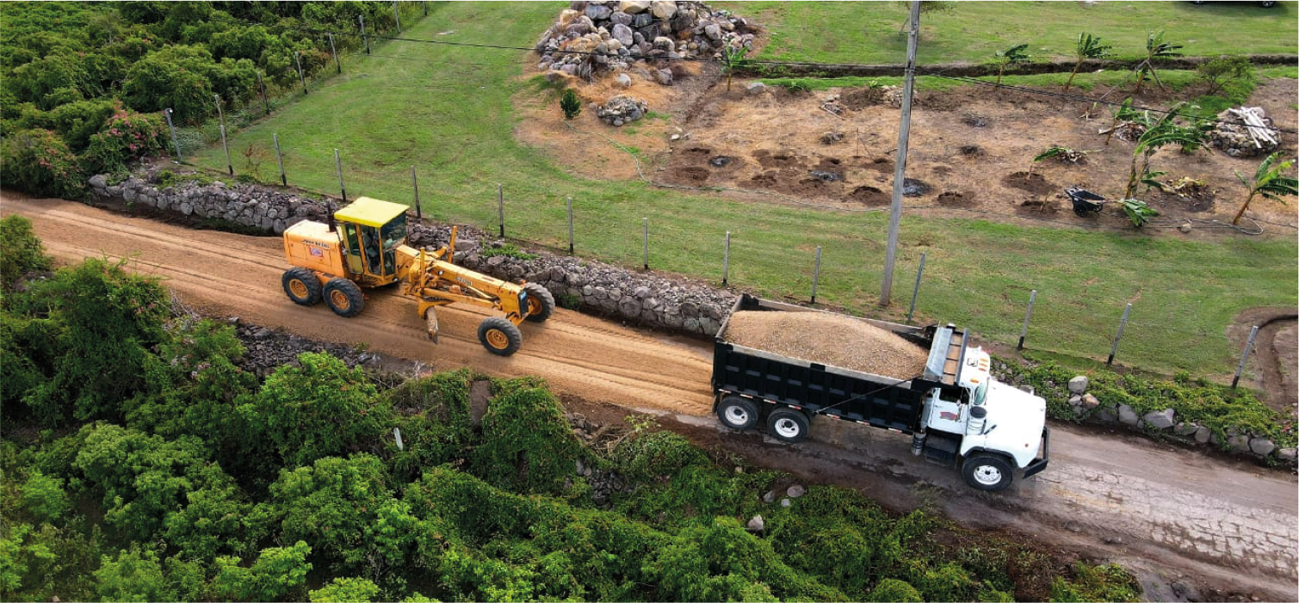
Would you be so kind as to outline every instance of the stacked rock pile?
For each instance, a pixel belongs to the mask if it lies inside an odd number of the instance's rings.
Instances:
[[[612,98],[597,108],[597,115],[601,121],[614,126],[620,126],[642,118],[648,110],[648,104],[643,100],[620,95]]]
[[[751,48],[754,36],[746,20],[732,16],[728,10],[714,10],[702,2],[659,0],[623,0],[603,2],[574,1],[542,36],[534,48],[541,56],[538,69],[560,72],[589,80],[602,71],[625,71],[638,63],[655,68],[653,77],[663,84],[671,84],[671,70],[662,69],[668,60],[721,57],[725,48]]]
[[[1229,109],[1218,115],[1217,127],[1210,133],[1211,144],[1233,157],[1246,158],[1269,154],[1278,148],[1279,131],[1275,128],[1271,119],[1266,117],[1261,107],[1242,107],[1238,109]]]

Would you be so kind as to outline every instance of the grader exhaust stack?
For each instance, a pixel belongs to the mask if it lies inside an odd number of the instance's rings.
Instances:
[[[430,338],[437,343],[439,333],[435,307],[460,302],[491,308],[503,314],[484,319],[477,330],[480,343],[491,353],[509,357],[522,346],[522,334],[517,325],[524,321],[543,322],[553,314],[555,303],[549,291],[537,284],[515,285],[453,264],[456,229],[448,246],[429,253],[406,246],[407,222],[404,205],[362,197],[331,215],[337,226],[302,220],[284,232],[285,258],[293,267],[285,272],[281,283],[290,300],[301,305],[313,305],[323,300],[338,316],[353,317],[363,309],[364,299],[360,288],[374,288],[398,283],[402,293],[418,299],[418,314],[425,320]]]

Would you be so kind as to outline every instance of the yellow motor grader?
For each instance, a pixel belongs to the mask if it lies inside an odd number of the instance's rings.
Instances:
[[[538,284],[515,285],[453,264],[456,231],[453,227],[449,245],[429,253],[405,245],[407,232],[406,206],[363,196],[336,212],[330,224],[301,220],[284,232],[285,255],[291,267],[282,277],[283,290],[297,304],[310,306],[324,300],[332,311],[342,317],[353,317],[363,310],[364,298],[360,288],[374,288],[398,283],[403,293],[419,300],[418,312],[427,322],[429,335],[436,344],[439,330],[434,307],[459,302],[492,308],[505,314],[484,319],[478,329],[479,342],[491,353],[507,357],[521,348],[522,336],[518,326],[523,320],[543,322],[554,312],[555,302],[549,291]]]

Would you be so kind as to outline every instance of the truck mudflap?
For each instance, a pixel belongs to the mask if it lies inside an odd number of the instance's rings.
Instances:
[[[1046,469],[1049,461],[1049,427],[1044,426],[1042,436],[1042,456],[1029,463],[1023,470],[1023,477],[1027,478],[1037,474]]]

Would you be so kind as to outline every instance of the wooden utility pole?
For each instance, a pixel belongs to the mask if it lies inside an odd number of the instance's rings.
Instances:
[[[889,306],[902,206],[902,192],[904,184],[911,110],[914,82],[920,11],[920,2],[912,0],[910,10],[910,19],[911,27],[908,39],[905,79],[902,103],[898,146],[895,161],[895,172],[886,255],[880,301],[881,306]]]

